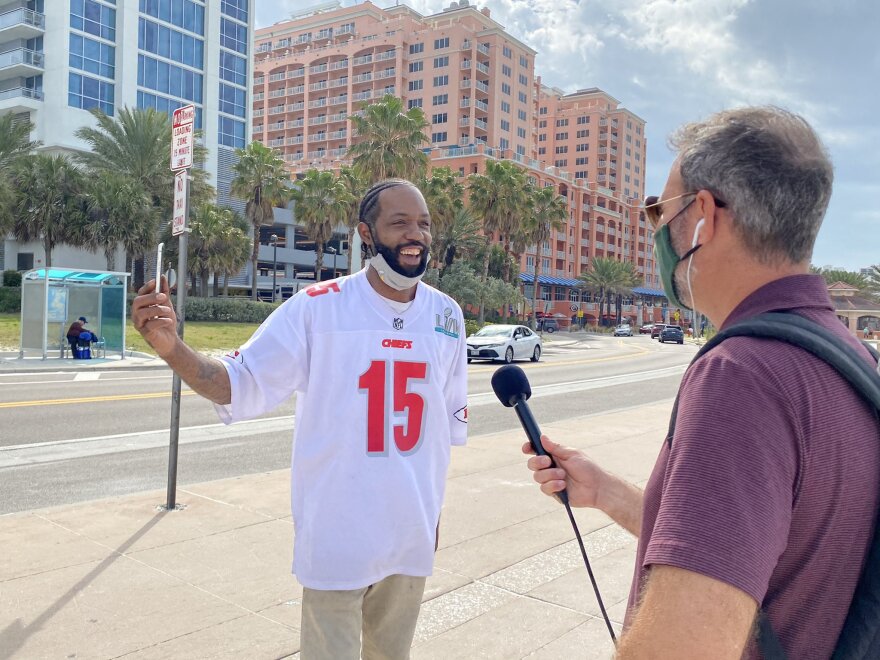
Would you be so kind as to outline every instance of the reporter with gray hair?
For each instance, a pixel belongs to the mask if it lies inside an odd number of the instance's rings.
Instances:
[[[543,442],[559,467],[551,468],[549,457],[531,456],[527,462],[543,492],[549,495],[567,488],[572,505],[598,508],[639,538],[637,560],[618,658],[737,658],[758,656],[758,639],[791,658],[828,658],[835,648],[869,548],[880,497],[880,442],[876,414],[831,365],[796,346],[772,339],[732,336],[695,361],[683,377],[670,434],[662,443],[656,465],[644,491],[603,470],[581,451]],[[827,152],[805,119],[779,108],[761,107],[725,111],[679,129],[670,142],[677,154],[662,195],[645,200],[645,216],[654,228],[656,257],[670,305],[700,310],[721,330],[766,312],[782,312],[809,320],[832,334],[835,342],[857,351],[857,359],[877,368],[870,355],[837,318],[823,278],[810,274],[810,255],[831,195],[833,172]]]

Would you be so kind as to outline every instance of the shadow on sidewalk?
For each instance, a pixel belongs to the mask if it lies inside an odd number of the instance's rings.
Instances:
[[[37,632],[58,612],[103,572],[118,559],[124,556],[127,550],[136,542],[150,531],[169,511],[161,511],[130,537],[79,581],[42,613],[26,626],[22,625],[20,618],[15,620],[0,632],[0,650],[4,657],[12,658],[31,636]]]

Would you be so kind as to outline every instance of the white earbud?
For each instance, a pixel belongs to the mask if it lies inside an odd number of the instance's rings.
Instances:
[[[692,241],[691,248],[697,247],[697,243],[699,238],[699,234],[701,229],[705,222],[705,218],[701,218],[696,225]]]

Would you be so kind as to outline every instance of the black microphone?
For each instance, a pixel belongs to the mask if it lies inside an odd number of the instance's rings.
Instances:
[[[491,379],[491,384],[496,395],[505,407],[513,407],[536,454],[542,456],[549,456],[541,442],[541,433],[537,423],[533,416],[527,403],[532,394],[531,389],[527,376],[521,368],[515,365],[505,365],[496,370]],[[563,504],[568,504],[568,498],[566,489],[555,493]],[[551,456],[551,467],[557,466]]]

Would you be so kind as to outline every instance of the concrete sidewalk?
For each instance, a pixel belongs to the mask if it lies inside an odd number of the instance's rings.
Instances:
[[[197,484],[177,490],[182,511],[163,512],[164,490],[0,517],[0,658],[298,658],[301,588],[290,574],[292,525],[289,509],[289,470]],[[564,509],[537,490],[520,454],[521,432],[472,436],[467,447],[454,448],[434,576],[429,579],[414,643],[413,658],[533,658],[609,658],[613,650]],[[601,465],[638,484],[646,481],[663,438],[672,401],[619,411],[544,424],[543,431],[559,442],[587,449]],[[576,514],[605,603],[619,630],[633,571],[635,539],[595,511],[579,510]]]

